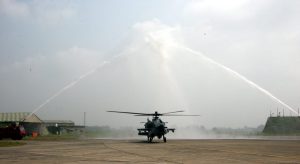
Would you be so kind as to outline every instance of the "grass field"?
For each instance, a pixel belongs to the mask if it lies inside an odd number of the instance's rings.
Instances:
[[[0,147],[8,147],[17,146],[21,146],[27,144],[25,142],[13,141],[3,140],[1,141],[0,142]]]

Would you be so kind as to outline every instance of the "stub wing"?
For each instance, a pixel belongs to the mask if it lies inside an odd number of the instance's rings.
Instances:
[[[138,135],[144,135],[148,136],[149,132],[149,129],[145,128],[136,129],[138,130]]]
[[[171,131],[174,133],[175,129],[176,128],[169,128],[166,130]]]
[[[151,131],[151,129],[145,128],[136,129],[138,130],[138,135],[144,135],[148,136],[150,131]],[[175,132],[175,128],[165,128],[164,134],[165,134],[171,131],[174,133]]]

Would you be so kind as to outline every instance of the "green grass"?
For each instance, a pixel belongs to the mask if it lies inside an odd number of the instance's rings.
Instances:
[[[0,142],[0,147],[10,147],[17,146],[21,146],[27,144],[24,142],[12,141],[8,141],[5,140],[1,141]]]

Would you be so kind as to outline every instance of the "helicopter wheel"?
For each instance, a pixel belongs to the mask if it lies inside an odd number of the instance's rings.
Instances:
[[[148,142],[151,143],[153,139],[154,138],[150,137],[149,138]]]
[[[167,142],[167,140],[165,136],[163,136],[164,143],[165,142]]]

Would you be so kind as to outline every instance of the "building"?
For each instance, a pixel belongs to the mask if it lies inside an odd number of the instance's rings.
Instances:
[[[13,113],[0,113],[0,126],[3,127],[7,126],[13,123],[16,123],[21,125],[24,126],[25,129],[27,134],[29,135],[35,132],[39,134],[41,134],[43,130],[42,121],[39,117],[34,114],[29,115],[31,114],[28,112],[17,112]]]
[[[263,133],[267,134],[276,135],[300,135],[300,117],[296,116],[292,116],[282,117],[278,116],[276,117],[269,117],[264,128]]]
[[[75,126],[75,123],[73,121],[69,120],[43,120],[43,124],[46,126],[54,126],[67,127],[71,127]]]
[[[15,112],[13,113],[0,113],[0,127],[4,127],[8,126],[13,123],[16,123],[23,126],[25,128],[27,135],[31,135],[34,133],[36,133],[40,135],[53,134],[70,133],[77,132],[81,132],[84,128],[84,126],[76,126],[74,122],[70,120],[41,120],[36,114],[32,114],[28,112]]]
[[[85,127],[86,126],[81,126],[75,125],[75,123],[73,121],[69,120],[43,120],[43,123],[47,130],[50,134],[55,134],[72,133],[82,133]]]

